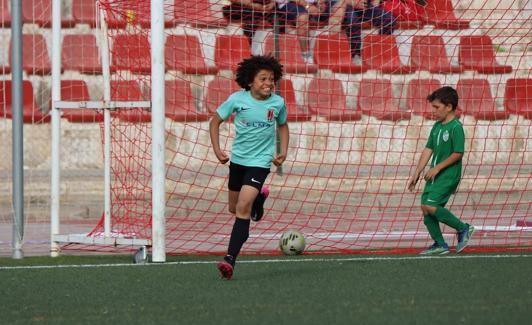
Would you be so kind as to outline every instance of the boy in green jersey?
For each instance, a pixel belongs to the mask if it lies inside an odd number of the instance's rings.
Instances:
[[[271,163],[279,166],[285,161],[288,149],[289,133],[287,121],[287,113],[284,99],[274,92],[275,83],[282,78],[282,65],[274,58],[270,56],[253,56],[240,62],[236,72],[236,81],[243,90],[234,93],[228,97],[226,101],[219,106],[212,118],[209,125],[212,148],[218,160],[224,165],[230,160],[228,185],[229,193],[228,202],[230,212],[236,216],[229,242],[227,255],[216,265],[222,277],[229,280],[232,276],[237,257],[243,245],[249,237],[250,219],[257,222],[262,218],[264,201],[268,195],[268,190],[263,185],[270,171]],[[219,125],[228,119],[234,114],[235,137],[232,146],[230,159],[221,148],[219,141]],[[276,130],[279,134],[280,144],[280,152],[275,154]]]
[[[467,245],[474,231],[474,227],[462,221],[444,207],[450,197],[456,190],[460,181],[465,138],[462,124],[455,115],[458,102],[458,96],[456,90],[451,87],[442,87],[427,97],[434,110],[434,114],[437,120],[431,131],[426,145],[421,155],[414,174],[408,181],[408,190],[413,191],[425,167],[432,155],[431,168],[423,175],[426,182],[421,199],[421,207],[424,217],[424,222],[432,239],[434,240],[434,244],[420,253],[424,255],[443,254],[449,253],[449,248],[443,237],[439,223],[444,223],[457,231],[458,241],[456,248],[457,253],[461,252]]]

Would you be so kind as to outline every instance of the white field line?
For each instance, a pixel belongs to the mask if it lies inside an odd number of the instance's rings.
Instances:
[[[238,264],[280,263],[296,263],[331,262],[351,262],[374,261],[389,261],[412,260],[429,260],[438,259],[443,260],[466,259],[487,259],[510,258],[532,258],[532,254],[498,255],[463,255],[441,256],[413,256],[381,257],[377,256],[367,257],[324,258],[312,258],[296,257],[289,259],[271,259],[249,260],[239,260]],[[162,263],[134,264],[132,263],[102,264],[59,265],[23,266],[0,266],[0,270],[50,269],[71,268],[94,268],[117,267],[136,267],[159,266],[214,264],[218,260],[210,260],[208,261],[181,261]]]
[[[311,238],[335,240],[342,239],[352,239],[356,240],[361,239],[413,239],[417,237],[428,238],[429,234],[425,231],[374,231],[372,232],[355,233],[343,232],[304,232],[305,237],[310,240]],[[504,226],[475,226],[476,231],[495,232],[528,232],[532,233],[532,227]],[[264,239],[268,240],[281,238],[283,231],[277,232],[266,232],[258,234],[250,234],[250,238]],[[134,233],[122,234],[111,232],[111,238],[137,238],[137,234]],[[24,242],[27,244],[49,244],[50,240],[45,239],[41,240],[28,240]],[[226,239],[231,235],[225,235],[221,234],[217,236],[209,236],[209,238]],[[455,237],[456,233],[444,233],[443,237]],[[98,238],[103,238],[103,233],[96,233],[91,237]],[[69,234],[73,236],[83,237],[89,235],[85,233],[83,234]],[[11,242],[5,241],[0,241],[0,245],[8,244]],[[196,239],[201,237],[195,236]]]

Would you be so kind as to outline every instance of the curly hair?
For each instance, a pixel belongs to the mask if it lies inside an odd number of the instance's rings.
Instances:
[[[282,77],[283,73],[283,67],[275,57],[267,55],[269,56],[252,56],[243,60],[243,61],[239,63],[236,72],[236,81],[239,86],[247,90],[251,90],[249,84],[252,83],[255,77],[259,71],[263,70],[272,71],[274,75],[274,80],[275,82],[279,81]]]

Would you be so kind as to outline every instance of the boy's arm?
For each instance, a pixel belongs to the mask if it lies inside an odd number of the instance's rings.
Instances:
[[[453,152],[449,157],[432,168],[425,174],[425,180],[429,180],[434,179],[437,175],[439,173],[446,168],[450,166],[456,162],[462,159],[464,153],[460,152]]]
[[[288,125],[286,122],[285,124],[279,125],[278,129],[280,140],[280,147],[281,151],[280,152],[272,161],[276,166],[280,166],[285,160],[286,159],[289,141],[289,130]]]
[[[213,150],[218,160],[224,165],[229,159],[227,155],[220,149],[219,138],[219,127],[223,121],[218,114],[219,113],[214,113],[209,124],[209,131]]]
[[[428,148],[425,148],[422,153],[417,165],[414,175],[408,180],[407,186],[410,191],[413,191],[420,177],[421,173],[427,164],[430,159],[432,155],[432,149]]]

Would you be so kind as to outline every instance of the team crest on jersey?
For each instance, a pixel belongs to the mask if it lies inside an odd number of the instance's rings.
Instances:
[[[269,110],[268,108],[267,115],[267,119],[269,122],[273,121],[274,117],[274,110],[275,109],[271,108]]]
[[[449,139],[449,132],[446,130],[445,130],[442,136],[444,142],[447,142]]]

